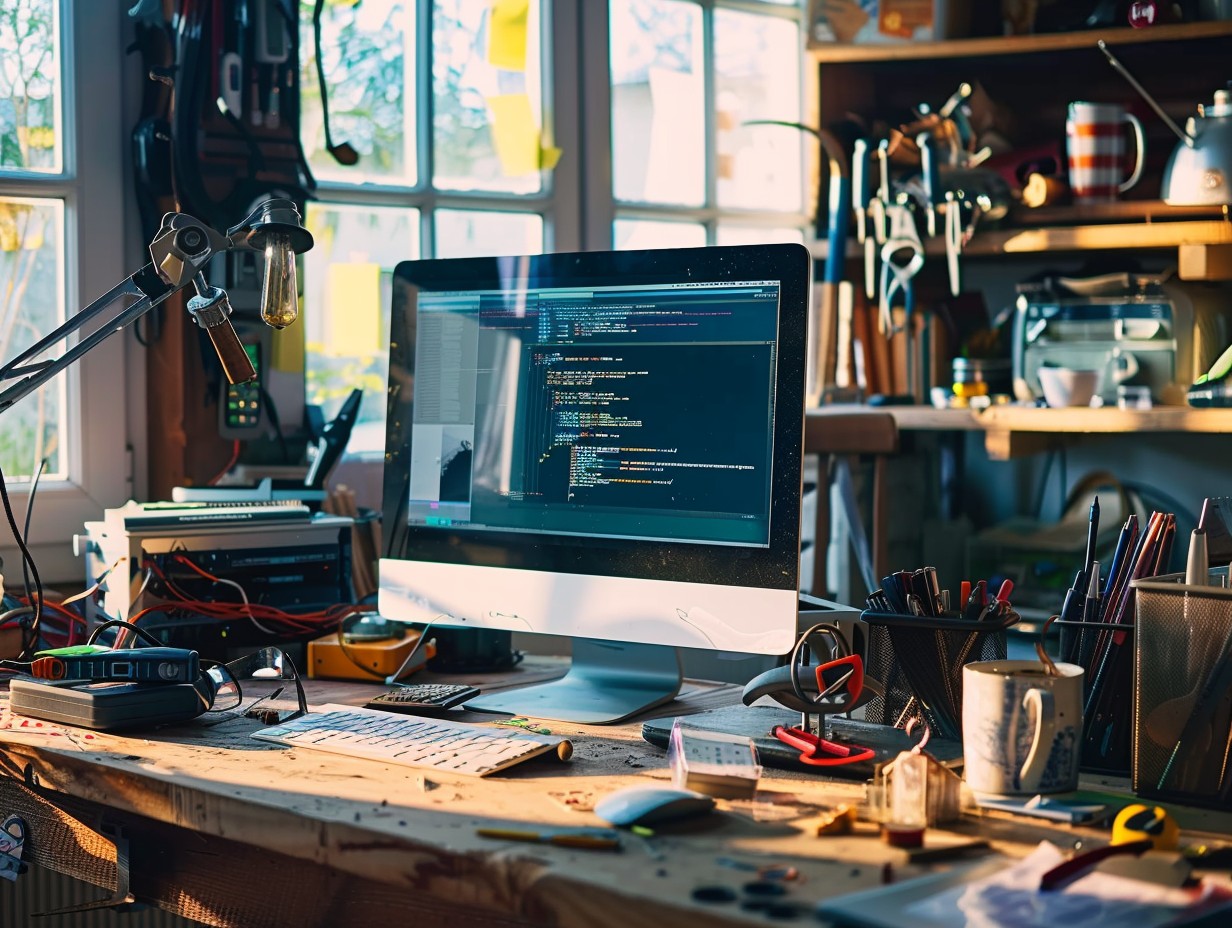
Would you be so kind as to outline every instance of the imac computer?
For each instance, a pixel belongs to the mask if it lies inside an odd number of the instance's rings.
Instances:
[[[402,262],[393,275],[383,532],[386,539],[379,567],[379,608],[383,616],[409,622],[570,636],[573,661],[564,679],[479,696],[467,707],[585,723],[615,722],[673,698],[681,688],[680,647],[769,655],[786,654],[796,640],[806,339],[812,261],[803,246],[787,244]]]

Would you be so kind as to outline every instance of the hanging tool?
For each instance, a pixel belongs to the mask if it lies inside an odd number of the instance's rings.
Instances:
[[[742,126],[778,126],[808,133],[817,139],[828,170],[826,213],[827,252],[823,279],[817,288],[808,334],[808,371],[806,377],[806,405],[812,407],[820,405],[831,387],[851,387],[851,321],[853,298],[850,284],[843,283],[852,194],[848,160],[842,144],[832,132],[793,121],[769,119],[743,121]],[[821,206],[818,202],[816,222],[820,226]]]
[[[963,244],[963,234],[961,212],[961,205],[954,191],[946,191],[945,218],[944,216],[946,259],[950,291],[953,296],[958,296],[961,291],[960,256]]]
[[[940,202],[941,192],[940,169],[935,137],[929,132],[922,132],[916,137],[920,153],[921,178],[923,187],[927,235],[931,237],[937,236],[937,214],[944,208]]]
[[[865,267],[864,280],[866,296],[871,300],[876,294],[875,268],[869,259],[870,249],[875,250],[876,231],[873,186],[871,173],[869,141],[861,138],[854,141],[851,169],[853,205],[856,217],[856,239],[865,249]]]
[[[815,325],[813,378],[808,398],[809,405],[819,405],[828,387],[837,386],[850,386],[850,330],[851,303],[850,284],[844,284],[843,279],[850,216],[851,182],[846,155],[838,139],[826,130],[817,130],[816,135],[828,160],[827,251],[823,282],[818,288]],[[846,383],[838,384],[838,374],[841,366]]]
[[[901,330],[893,324],[892,310],[894,301],[901,296],[904,308],[904,327],[909,327],[914,305],[913,279],[924,265],[924,251],[911,210],[907,204],[905,195],[900,195],[898,202],[887,207],[887,237],[880,250],[881,261],[880,316],[882,332],[890,337]]]
[[[878,246],[883,245],[888,236],[886,211],[890,201],[889,162],[889,139],[884,139],[879,142],[875,157],[878,174],[878,181],[876,193],[869,201],[868,211],[869,229],[864,241],[864,272],[866,296],[871,300],[877,295],[877,258]]]

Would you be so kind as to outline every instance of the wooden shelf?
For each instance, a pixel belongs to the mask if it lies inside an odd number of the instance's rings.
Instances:
[[[809,411],[807,435],[825,434],[828,419],[839,429],[850,429],[859,424],[859,410],[874,420],[891,416],[899,431],[983,431],[986,435],[986,448],[991,458],[1001,460],[1043,450],[1057,441],[1055,436],[1169,433],[1232,434],[1232,409],[1196,409],[1188,407],[1158,407],[1148,410],[1124,410],[1114,407],[1056,409],[1015,405],[994,406],[980,411],[965,409],[937,409],[926,406],[900,406],[874,407],[845,404],[834,404]],[[830,443],[841,446],[840,436],[831,436]],[[806,451],[820,450],[806,442]],[[881,448],[868,448],[869,453],[877,453]]]
[[[1232,243],[1232,223],[1220,220],[1198,220],[1157,223],[1100,224],[1030,228],[978,230],[964,252],[965,256],[1013,254],[1156,248],[1175,248],[1184,245],[1219,245]],[[925,244],[928,253],[944,254],[944,243],[931,241]]]
[[[963,252],[964,258],[987,256],[1057,253],[1103,250],[1107,251],[1176,248],[1191,245],[1232,245],[1232,222],[1220,219],[1157,222],[1109,223],[1049,226],[1029,228],[979,228]],[[939,237],[924,240],[925,251],[928,256],[945,256],[944,242]],[[829,252],[825,241],[813,241],[809,248],[816,259],[824,259]],[[861,260],[863,256],[862,246],[849,241],[846,256],[848,261]]]
[[[1211,21],[1135,29],[1122,27],[1022,36],[1003,36],[894,44],[863,44],[818,43],[809,48],[809,56],[818,64],[845,63],[870,63],[968,57],[1017,55],[1089,48],[1093,53],[1100,38],[1110,45],[1123,45],[1216,38],[1232,36],[1232,21]]]

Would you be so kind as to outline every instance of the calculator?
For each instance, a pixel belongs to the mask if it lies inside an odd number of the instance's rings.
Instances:
[[[480,695],[480,690],[476,687],[464,684],[420,683],[398,685],[365,703],[366,708],[413,714],[426,711],[448,709]]]

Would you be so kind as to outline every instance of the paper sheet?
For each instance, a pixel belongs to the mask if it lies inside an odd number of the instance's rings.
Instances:
[[[918,923],[986,928],[1082,928],[1087,925],[1102,928],[1152,928],[1170,923],[1183,911],[1189,915],[1230,902],[1232,894],[1208,883],[1193,889],[1177,889],[1093,871],[1058,891],[1040,892],[1040,877],[1066,858],[1052,843],[1043,842],[1029,856],[989,877],[956,886],[902,907],[902,924]]]
[[[529,8],[529,0],[494,0],[490,9],[488,60],[494,67],[512,71],[524,71],[526,66],[527,35]]]
[[[492,115],[492,136],[495,149],[505,176],[520,176],[540,170],[540,134],[534,118],[531,102],[525,93],[492,96],[487,99]]]

